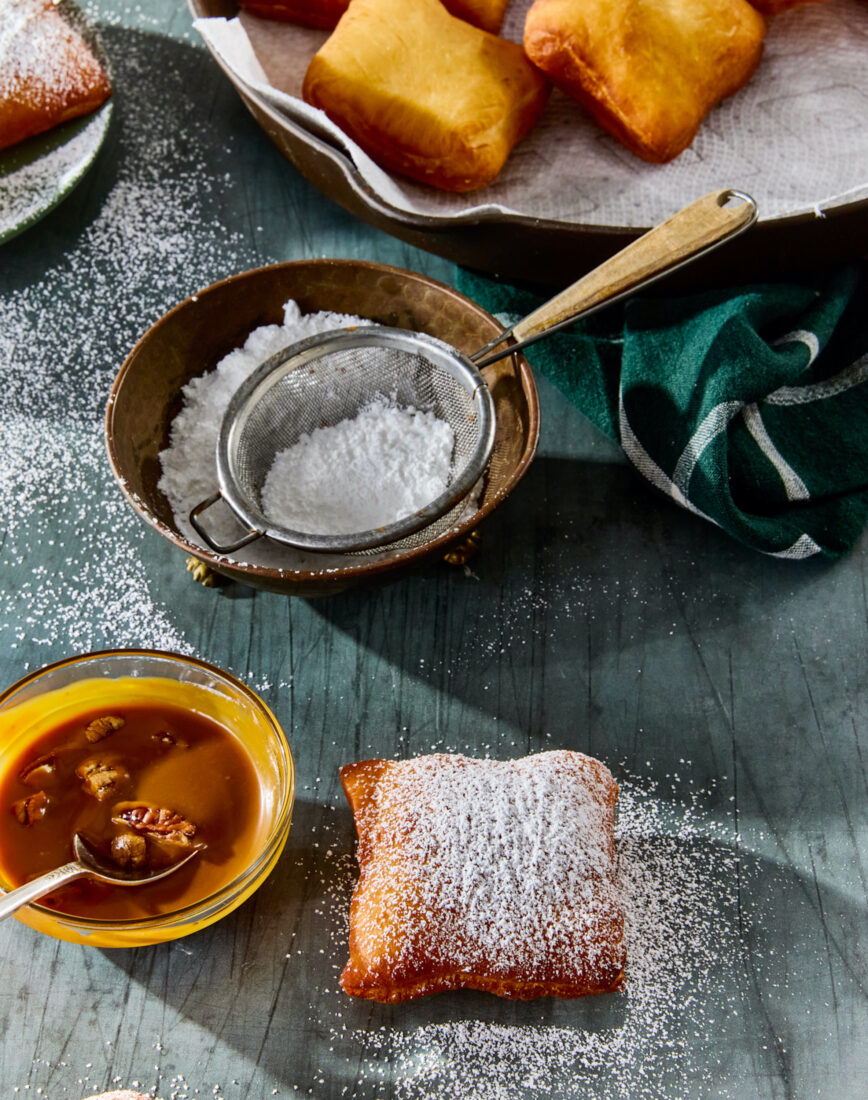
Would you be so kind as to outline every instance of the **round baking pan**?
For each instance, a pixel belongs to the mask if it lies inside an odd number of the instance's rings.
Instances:
[[[651,227],[590,224],[538,218],[526,214],[492,210],[440,217],[409,212],[392,205],[370,188],[345,152],[280,112],[269,101],[239,79],[212,50],[212,55],[233,83],[250,112],[275,145],[317,189],[362,220],[406,242],[470,268],[515,281],[550,286],[567,284],[595,267]],[[674,276],[670,284],[673,290],[752,280],[784,278],[796,272],[824,267],[868,253],[868,199],[858,199],[792,215],[766,219],[762,215],[751,233],[690,266],[689,273]],[[235,0],[187,0],[194,17],[237,16],[239,8]],[[720,180],[720,185],[737,186],[730,180]],[[636,161],[639,172],[647,167]],[[468,201],[478,206],[478,197]]]

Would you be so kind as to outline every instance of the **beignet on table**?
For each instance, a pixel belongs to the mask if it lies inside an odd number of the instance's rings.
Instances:
[[[691,143],[709,109],[747,83],[760,61],[766,26],[763,17],[745,0],[535,0],[526,17],[524,43],[528,56],[553,83],[580,101],[608,131],[639,157],[659,164],[673,159]]]
[[[94,111],[111,95],[111,87],[106,74],[81,36],[61,17],[51,0],[3,0],[0,4],[0,150],[53,128],[61,123]]]
[[[478,29],[448,13],[439,0],[354,0],[336,29],[311,61],[303,81],[303,98],[323,111],[382,167],[443,189],[461,192],[483,187],[495,179],[516,143],[528,132],[542,110],[547,96],[547,83],[525,57],[522,47]]]
[[[342,767],[339,775],[356,821],[360,875],[350,908],[349,960],[340,979],[347,994],[382,1002],[397,1002],[444,990],[471,988],[521,1000],[542,996],[574,997],[618,989],[625,965],[624,916],[615,881],[614,821],[618,787],[605,765],[581,753],[563,750],[507,761],[479,760],[440,753],[402,761],[371,760]]]

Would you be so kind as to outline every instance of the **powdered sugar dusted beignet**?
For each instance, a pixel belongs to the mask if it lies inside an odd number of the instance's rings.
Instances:
[[[67,120],[92,112],[110,96],[111,89],[107,76],[83,39],[60,15],[51,0],[0,0],[0,149],[52,128]]]
[[[340,978],[343,989],[351,995],[384,1002],[396,1002],[443,990],[472,988],[522,1000],[540,996],[574,997],[617,989],[625,966],[624,917],[614,877],[614,819],[618,788],[609,770],[594,758],[563,749],[510,761],[479,760],[458,755],[436,754],[403,761],[371,760],[345,766],[339,773],[357,825],[360,876],[350,908],[349,960]]]

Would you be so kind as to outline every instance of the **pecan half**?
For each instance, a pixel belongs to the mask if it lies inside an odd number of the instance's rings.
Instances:
[[[76,769],[76,773],[81,780],[86,792],[98,800],[103,801],[114,796],[119,786],[129,778],[129,773],[120,765],[98,760],[88,760],[79,765]]]
[[[40,790],[13,803],[11,808],[14,815],[20,824],[24,826],[30,826],[44,817],[48,807],[49,801],[44,791]]]
[[[125,833],[113,838],[111,842],[111,854],[114,861],[120,866],[126,868],[140,868],[147,862],[147,844],[144,836],[130,833]]]
[[[112,816],[113,823],[126,826],[144,836],[182,846],[190,846],[192,837],[196,834],[196,825],[191,822],[175,811],[147,803],[130,803],[118,803]]]
[[[19,773],[19,779],[23,782],[33,786],[42,785],[56,770],[56,752],[51,752],[36,757],[22,768]]]
[[[95,744],[113,733],[125,725],[125,719],[114,716],[104,716],[93,720],[88,725],[85,730],[85,735],[88,741]]]

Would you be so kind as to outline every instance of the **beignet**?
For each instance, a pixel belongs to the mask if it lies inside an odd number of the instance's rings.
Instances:
[[[107,76],[83,39],[60,15],[51,0],[2,0],[0,7],[0,150],[76,117],[92,112],[110,96],[111,89]]]
[[[745,0],[535,0],[525,19],[524,45],[529,58],[558,86],[579,100],[626,147],[645,160],[662,163],[673,159],[691,143],[705,114],[719,101],[735,92],[749,80],[760,60],[766,27],[763,17]]]
[[[333,29],[349,5],[350,0],[240,0],[241,7],[261,17],[319,28]],[[480,28],[496,34],[500,29],[509,0],[443,0],[444,6],[454,15],[467,21]]]
[[[547,84],[516,44],[487,33],[449,14],[438,0],[354,0],[334,32],[311,61],[303,81],[303,97],[309,104],[320,108],[382,167],[449,191],[467,191],[486,186],[497,176],[513,147],[533,125],[546,102]]]
[[[520,1000],[541,996],[574,997],[617,989],[625,966],[624,917],[614,878],[614,819],[618,788],[607,767],[590,757],[564,749],[504,762],[438,754],[401,761],[371,760],[342,767],[339,775],[356,821],[360,875],[350,906],[349,960],[339,981],[347,994],[382,1002],[397,1002],[444,990],[473,988]]]

